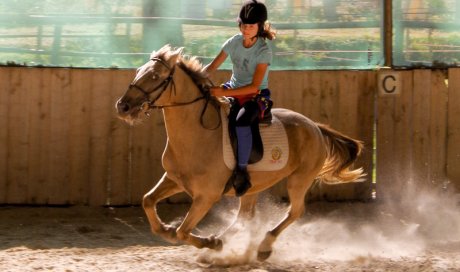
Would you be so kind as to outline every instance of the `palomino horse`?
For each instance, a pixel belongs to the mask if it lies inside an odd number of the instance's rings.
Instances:
[[[181,241],[199,248],[222,249],[222,240],[214,236],[202,237],[191,233],[215,203],[225,195],[234,196],[234,189],[224,192],[227,181],[233,171],[226,166],[223,157],[223,133],[219,111],[221,105],[218,99],[209,95],[210,82],[201,71],[203,65],[194,57],[186,57],[182,55],[182,48],[173,50],[168,45],[151,54],[150,60],[138,69],[135,77],[125,94],[119,99],[116,105],[120,118],[132,124],[137,121],[152,108],[162,108],[167,135],[167,141],[162,160],[165,173],[155,186],[143,197],[143,207],[150,223],[152,232],[171,242]],[[281,232],[304,212],[305,196],[316,177],[327,182],[350,182],[355,181],[362,176],[362,169],[349,170],[350,167],[362,150],[362,146],[360,142],[331,129],[324,125],[318,124],[298,113],[285,109],[272,109],[272,115],[281,121],[285,129],[289,145],[289,157],[285,166],[275,171],[250,171],[252,186],[248,192],[240,198],[239,217],[249,217],[253,215],[258,193],[270,187],[287,176],[287,189],[290,202],[289,211],[279,224],[267,232],[258,249],[258,260],[265,260],[270,256],[273,244]],[[159,201],[181,192],[186,192],[192,199],[190,209],[179,227],[175,228],[162,222],[157,213],[156,206]]]

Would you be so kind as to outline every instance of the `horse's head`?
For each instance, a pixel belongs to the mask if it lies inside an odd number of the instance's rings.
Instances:
[[[149,61],[137,69],[134,80],[130,84],[126,92],[116,103],[116,108],[120,118],[132,124],[141,118],[142,113],[147,112],[154,103],[159,99],[162,94],[171,83],[175,68],[177,62],[182,53],[182,48],[172,51],[170,46],[166,45],[158,51],[152,53]]]

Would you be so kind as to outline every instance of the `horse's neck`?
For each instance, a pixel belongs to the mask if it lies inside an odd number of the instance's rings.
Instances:
[[[176,65],[173,75],[172,81],[165,92],[158,98],[156,104],[161,105],[179,104],[184,102],[191,101],[195,98],[200,96],[201,92],[191,78],[180,67]]]
[[[216,113],[210,103],[202,118],[201,115],[206,102],[205,98],[198,101],[187,105],[167,107],[163,109],[166,130],[168,135],[168,139],[176,144],[183,145],[188,145],[191,143],[200,143],[211,137],[215,137],[220,138],[221,128],[212,130],[208,128],[217,125]],[[162,95],[166,98],[170,98],[169,101],[162,101],[162,103],[169,104],[177,104],[191,101],[203,95],[196,85],[188,75],[178,67],[175,68],[178,69],[174,74],[175,90],[171,90],[172,93],[166,93]],[[211,124],[203,126],[201,118]]]

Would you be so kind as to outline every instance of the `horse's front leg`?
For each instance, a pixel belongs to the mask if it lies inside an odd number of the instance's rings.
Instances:
[[[193,198],[193,201],[189,211],[181,225],[178,228],[176,232],[178,239],[186,243],[194,246],[198,248],[204,248],[204,247],[218,250],[222,249],[222,240],[215,237],[216,236],[203,237],[190,233],[203,218],[211,208],[222,196],[219,194],[214,195],[208,192],[206,196],[202,195]]]
[[[176,231],[174,227],[164,224],[159,217],[156,208],[158,202],[166,198],[182,191],[183,191],[176,183],[167,177],[165,173],[155,187],[143,196],[143,207],[146,214],[151,227],[152,232],[159,235],[164,239],[168,241],[173,243],[177,242]]]

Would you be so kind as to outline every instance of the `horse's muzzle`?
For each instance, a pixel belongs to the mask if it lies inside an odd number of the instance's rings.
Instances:
[[[116,104],[116,109],[117,107],[118,114],[122,115],[126,115],[130,110],[131,108],[129,104],[120,100],[118,100]]]

